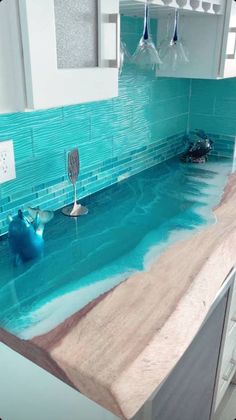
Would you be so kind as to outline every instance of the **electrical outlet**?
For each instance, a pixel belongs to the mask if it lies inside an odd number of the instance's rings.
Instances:
[[[0,141],[0,184],[5,182],[16,178],[15,166],[15,162],[13,144],[12,140],[8,140],[6,141]]]

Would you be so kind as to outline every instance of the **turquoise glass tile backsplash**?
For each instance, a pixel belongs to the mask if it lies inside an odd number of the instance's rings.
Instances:
[[[7,215],[16,213],[19,207],[25,209],[30,205],[54,210],[72,202],[73,198],[72,188],[67,177],[67,152],[74,147],[79,147],[81,168],[78,185],[78,197],[84,197],[171,157],[181,152],[183,148],[183,136],[186,131],[198,128],[204,129],[214,140],[214,154],[231,157],[234,153],[236,132],[236,78],[216,81],[158,78],[152,73],[143,72],[132,66],[127,66],[120,78],[119,87],[119,97],[112,100],[31,112],[0,115],[0,140],[12,139],[14,143],[17,179],[0,185],[0,235],[7,232]],[[121,17],[121,36],[131,54],[134,52],[142,32],[143,20],[138,18]],[[154,41],[156,38],[156,21],[151,20],[151,28]]]
[[[188,117],[190,80],[181,79],[157,79],[153,73],[145,73],[129,65],[120,77],[119,90],[119,97],[112,100],[33,112],[0,115],[0,140],[12,139],[14,143],[17,179],[0,185],[0,234],[7,232],[7,215],[16,213],[18,208],[26,208],[30,205],[55,210],[73,201],[72,188],[67,178],[66,159],[68,150],[77,146],[80,152],[81,168],[78,186],[78,197],[84,197],[179,153],[183,147],[182,137],[187,127]],[[142,19],[123,17],[121,21],[122,37],[132,54],[142,33]],[[156,36],[156,23],[152,20],[151,24],[154,40]]]
[[[228,78],[230,79],[218,80],[193,80],[191,90],[190,113],[190,129],[197,126],[209,132],[224,136],[236,136],[236,78]]]
[[[235,153],[236,125],[236,78],[228,78],[230,79],[216,80],[192,80],[191,86],[189,125],[190,130],[197,128],[201,128],[207,132],[214,142],[214,154],[227,157],[232,157]]]

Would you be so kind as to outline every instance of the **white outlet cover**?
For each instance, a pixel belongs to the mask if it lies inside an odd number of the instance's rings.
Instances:
[[[13,142],[12,140],[7,140],[5,141],[0,141],[0,184],[11,180],[16,178],[15,163],[14,153]]]

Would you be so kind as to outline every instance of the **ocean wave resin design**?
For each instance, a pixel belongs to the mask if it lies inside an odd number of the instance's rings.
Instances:
[[[199,228],[211,223],[215,223],[215,217],[212,209],[220,200],[228,175],[232,170],[232,163],[229,159],[212,159],[206,164],[202,165],[181,163],[175,158],[136,175],[88,198],[85,203],[89,208],[89,215],[76,219],[68,218],[58,212],[53,220],[47,227],[45,234],[45,255],[41,260],[14,268],[11,264],[7,240],[0,241],[0,326],[20,337],[26,339],[48,332],[84,306],[123,281],[135,271],[146,270],[165,248],[175,241],[185,238]]]

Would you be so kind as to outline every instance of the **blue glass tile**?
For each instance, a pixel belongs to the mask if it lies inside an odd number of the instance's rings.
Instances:
[[[6,198],[1,198],[0,203],[1,201],[1,206],[5,205],[5,204],[9,203],[10,199],[10,197],[4,197]]]
[[[71,118],[64,121],[53,121],[46,125],[37,127],[32,129],[34,154],[37,155],[46,155],[48,151],[54,150],[58,150],[62,149],[68,150],[75,147],[80,147],[83,143],[87,144],[90,139],[90,123],[88,118],[83,118],[79,119],[77,118],[71,119]]]
[[[24,128],[29,127],[45,124],[53,120],[62,120],[63,118],[62,108],[51,108],[53,109],[44,110],[29,112],[23,112],[8,114],[4,114],[0,116],[0,132],[6,131],[10,129],[20,129]]]

